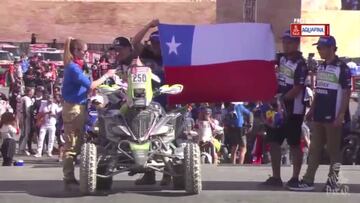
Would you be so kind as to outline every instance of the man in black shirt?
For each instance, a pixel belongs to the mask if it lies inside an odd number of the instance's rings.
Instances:
[[[285,139],[290,147],[290,151],[293,159],[293,174],[291,179],[285,184],[289,187],[298,184],[299,180],[299,175],[301,168],[303,155],[300,147],[301,139],[301,127],[303,122],[305,111],[304,101],[305,81],[307,74],[307,68],[305,60],[302,56],[302,53],[298,51],[300,43],[300,38],[291,36],[289,30],[286,30],[282,37],[282,42],[284,54],[277,60],[278,68],[278,93],[281,95],[285,109],[284,119],[279,129],[274,131],[270,128],[267,129],[268,140],[270,144],[270,150],[273,174],[271,177],[264,182],[264,185],[273,186],[278,186],[282,187],[283,183],[281,177],[281,146]]]

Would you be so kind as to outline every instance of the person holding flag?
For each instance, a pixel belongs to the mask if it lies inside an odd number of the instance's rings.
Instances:
[[[160,39],[159,32],[155,31],[151,33],[148,40],[146,44],[144,44],[141,42],[145,36],[152,28],[156,28],[159,24],[159,19],[154,19],[146,25],[133,37],[131,41],[133,46],[132,55],[135,56],[139,56],[143,64],[151,68],[153,73],[161,79],[160,83],[153,82],[152,86],[155,88],[159,88],[162,84],[163,85],[165,80],[165,76],[163,66],[163,61],[160,43]],[[145,172],[143,177],[140,178],[135,181],[135,185],[151,185],[156,184],[156,178],[154,170],[149,172]],[[152,100],[157,102],[166,109],[167,107],[167,95],[159,95]],[[165,186],[171,184],[171,176],[164,173],[162,179],[160,183],[161,186]]]
[[[154,88],[159,88],[160,86],[165,84],[165,74],[164,70],[162,52],[160,44],[160,36],[159,31],[153,31],[150,35],[148,39],[145,44],[141,42],[147,33],[152,29],[158,27],[160,23],[158,19],[155,19],[151,21],[132,38],[132,42],[134,49],[134,55],[138,55],[144,65],[150,67],[153,73],[161,79],[160,83],[155,82],[152,84]],[[168,108],[167,95],[160,95],[156,97],[153,100],[161,104],[164,108]]]

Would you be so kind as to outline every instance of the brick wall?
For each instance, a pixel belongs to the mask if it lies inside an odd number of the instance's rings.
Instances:
[[[188,24],[203,24],[214,23],[216,20],[216,3],[212,1],[207,1],[195,2],[191,1],[185,2],[156,2],[142,3],[131,1],[134,3],[124,2],[90,2],[44,1],[24,0],[20,1],[6,0],[1,0],[2,4],[0,7],[0,41],[29,41],[31,33],[37,33],[39,42],[50,42],[55,38],[62,42],[69,36],[81,38],[88,42],[99,43],[109,43],[116,37],[121,35],[131,37],[148,22],[155,18],[159,18],[162,22]]]

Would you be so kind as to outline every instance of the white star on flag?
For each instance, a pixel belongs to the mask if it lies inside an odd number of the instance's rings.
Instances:
[[[177,48],[182,44],[180,43],[176,43],[175,38],[175,37],[173,34],[171,42],[168,42],[166,43],[169,48],[169,55],[172,53],[176,53],[174,54],[178,55]]]

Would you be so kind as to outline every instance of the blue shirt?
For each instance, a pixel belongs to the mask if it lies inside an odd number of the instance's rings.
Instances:
[[[21,64],[22,72],[25,73],[27,72],[30,66],[30,64],[28,60],[23,60]]]
[[[281,113],[277,112],[275,115],[275,116],[274,120],[275,118],[275,123],[274,123],[276,128],[278,128],[282,126],[283,121]]]
[[[64,71],[64,77],[62,91],[62,95],[65,101],[70,103],[81,104],[86,104],[87,98],[88,93],[90,89],[91,83],[90,79],[85,75],[79,65],[73,62],[70,62],[69,64],[65,66]]]
[[[243,127],[245,120],[244,122],[244,118],[243,114],[245,113],[246,115],[250,115],[251,112],[242,104],[239,104],[235,105],[235,110],[237,118],[236,128],[237,127]]]

